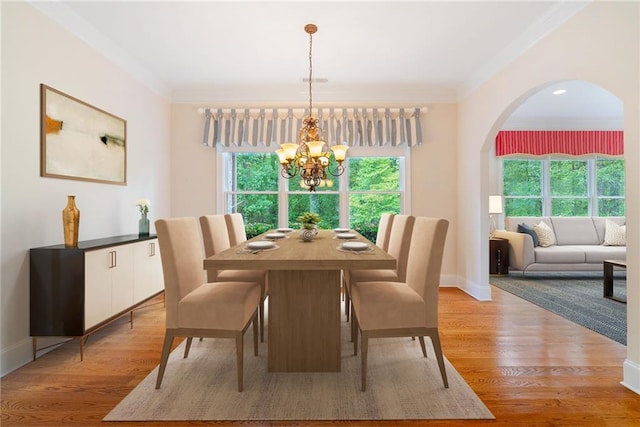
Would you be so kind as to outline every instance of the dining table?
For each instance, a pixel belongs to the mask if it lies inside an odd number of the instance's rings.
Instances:
[[[299,229],[284,233],[277,233],[273,229],[224,251],[204,259],[204,268],[218,270],[233,269],[266,270],[269,289],[267,317],[268,372],[337,372],[341,370],[341,284],[343,271],[357,269],[396,269],[396,259],[355,231],[349,230],[349,238],[332,230],[320,229],[311,241],[303,241]],[[274,243],[273,247],[263,249],[260,243],[268,240]],[[347,246],[366,246],[365,250],[344,249]]]

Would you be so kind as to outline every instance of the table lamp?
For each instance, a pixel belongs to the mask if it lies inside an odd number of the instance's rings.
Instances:
[[[498,195],[490,195],[489,198],[490,227],[490,238],[493,238],[496,229],[496,225],[494,217],[495,214],[503,214],[503,207],[502,196]]]

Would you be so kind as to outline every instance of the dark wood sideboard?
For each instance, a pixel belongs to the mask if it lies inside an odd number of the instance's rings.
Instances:
[[[133,234],[78,242],[78,248],[67,248],[62,244],[30,249],[30,334],[33,340],[33,355],[36,359],[38,337],[78,337],[80,342],[80,356],[82,361],[84,344],[86,336],[128,313],[133,323],[133,309],[162,292],[164,287],[159,249],[156,235],[141,236]]]

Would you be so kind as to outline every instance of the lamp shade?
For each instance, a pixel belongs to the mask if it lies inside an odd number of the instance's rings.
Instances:
[[[503,207],[502,196],[498,195],[490,195],[489,198],[489,213],[492,214],[502,214],[503,212]]]

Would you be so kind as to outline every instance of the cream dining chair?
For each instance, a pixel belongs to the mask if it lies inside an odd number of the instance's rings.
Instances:
[[[362,391],[366,390],[368,342],[370,338],[393,337],[411,337],[418,336],[424,357],[428,357],[423,336],[430,336],[444,386],[448,389],[448,383],[438,331],[438,295],[440,274],[448,224],[447,220],[435,218],[419,217],[415,219],[408,257],[406,280],[400,281],[387,281],[353,282],[351,286],[352,298],[352,323],[356,326],[354,340],[354,356],[358,353],[358,330],[361,335],[361,383]]]
[[[247,240],[245,225],[243,217],[241,213],[233,213],[229,214],[224,215],[226,221],[228,232],[230,244],[232,247],[237,245]]]
[[[202,244],[195,218],[158,219],[155,223],[160,248],[164,279],[166,303],[166,330],[156,385],[156,389],[160,388],[173,342],[175,337],[187,337],[184,357],[187,357],[193,337],[235,338],[237,371],[238,391],[243,391],[243,336],[249,326],[253,322],[254,354],[258,356],[258,331],[257,316],[260,299],[260,284],[252,282],[222,282],[204,283]]]
[[[228,225],[225,215],[208,215],[199,217],[206,257],[212,256],[230,248],[231,246],[229,238],[231,231],[227,226]],[[260,284],[261,288],[261,298],[259,308],[260,338],[261,342],[264,342],[264,324],[265,300],[268,294],[267,272],[264,270],[207,270],[208,281],[256,282]]]
[[[390,281],[403,281],[406,273],[407,256],[415,217],[408,215],[394,215],[390,223],[390,230],[388,242],[387,252],[396,258],[396,269],[351,270],[344,272],[344,278],[346,294],[350,296],[350,291],[351,283],[379,280]],[[350,312],[348,299],[345,296],[345,307],[347,319],[349,321]]]
[[[375,245],[386,251],[388,251],[390,236],[394,214],[392,213],[382,213],[379,219]],[[350,309],[350,296],[347,287],[348,277],[345,277],[349,274],[348,270],[343,273],[343,287],[345,306],[345,313],[347,321],[349,321]]]

